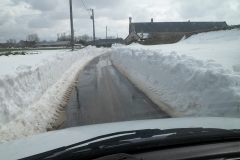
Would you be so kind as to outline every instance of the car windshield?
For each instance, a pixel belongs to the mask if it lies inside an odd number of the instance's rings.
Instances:
[[[117,1],[103,0],[1,0],[0,5],[0,155],[5,152],[6,146],[10,147],[11,153],[17,154],[21,152],[9,144],[16,143],[28,137],[28,146],[43,143],[50,148],[40,149],[40,152],[72,144],[102,135],[133,130],[191,128],[240,129],[240,13],[240,1],[234,0],[125,0]]]

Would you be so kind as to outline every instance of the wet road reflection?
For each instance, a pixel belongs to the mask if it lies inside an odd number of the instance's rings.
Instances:
[[[109,55],[105,54],[92,60],[83,70],[79,77],[77,86],[73,90],[66,108],[67,117],[67,121],[60,127],[60,129],[77,126],[110,122],[122,121],[131,120],[148,119],[159,118],[169,118],[169,116],[165,113],[155,104],[143,93],[138,89],[126,78],[117,70],[113,67],[109,59]]]

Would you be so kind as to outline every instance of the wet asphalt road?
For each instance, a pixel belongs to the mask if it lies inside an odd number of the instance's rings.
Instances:
[[[117,70],[113,67],[109,59],[109,55],[105,54],[92,60],[84,69],[79,76],[77,86],[73,90],[70,96],[66,109],[67,119],[64,124],[59,127],[59,129],[92,124],[97,124],[101,123],[122,121],[133,120],[148,119],[159,118],[169,118],[169,116],[165,113],[155,104],[142,92],[138,89],[126,78]]]

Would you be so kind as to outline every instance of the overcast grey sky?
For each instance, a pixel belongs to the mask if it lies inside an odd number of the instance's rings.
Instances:
[[[105,26],[112,30],[107,32],[109,36],[116,36],[124,38],[128,35],[128,29],[129,17],[132,17],[133,22],[149,22],[152,17],[155,22],[180,21],[226,21],[228,25],[240,24],[240,0],[83,0],[87,8],[93,8],[95,11],[96,31],[96,37],[105,37]],[[69,8],[69,0],[1,0],[0,5],[0,43],[4,42],[8,39],[15,39],[18,41],[22,39],[26,39],[27,34],[37,33],[41,40],[57,40],[57,33],[67,32],[65,33],[70,34]],[[92,22],[88,14],[80,0],[73,0],[73,11],[75,35],[81,35],[85,34],[92,35]]]

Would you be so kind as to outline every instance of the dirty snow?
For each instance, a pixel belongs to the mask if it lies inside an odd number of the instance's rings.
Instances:
[[[37,51],[38,54],[29,55],[1,56],[0,59],[0,142],[14,139],[37,133],[45,132],[47,127],[51,126],[51,124],[56,118],[59,112],[58,108],[61,103],[61,101],[70,84],[75,80],[76,75],[87,63],[89,61],[95,57],[108,51],[107,49],[91,47],[88,47],[84,49],[72,52],[68,50]]]
[[[237,28],[232,30],[218,31],[198,34],[174,44],[147,46],[137,44],[133,44],[128,46],[115,45],[112,49],[112,53],[111,57],[114,65],[153,100],[157,104],[165,111],[173,117],[190,116],[240,117],[240,32]]]

